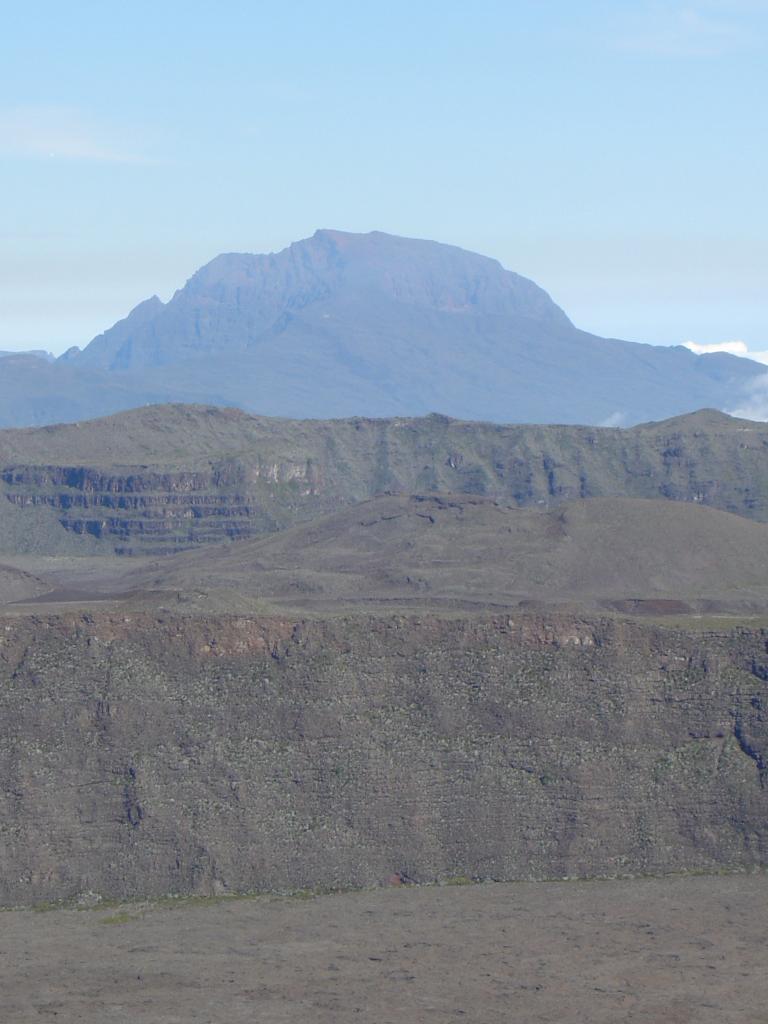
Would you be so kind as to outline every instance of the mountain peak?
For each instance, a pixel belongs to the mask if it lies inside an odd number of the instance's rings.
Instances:
[[[413,416],[435,411],[465,420],[579,423],[619,422],[627,424],[669,417],[700,406],[738,407],[748,386],[765,368],[732,356],[700,358],[683,348],[663,348],[595,337],[578,330],[537,284],[504,268],[497,260],[435,241],[407,238],[378,231],[359,233],[324,228],[274,254],[222,253],[198,270],[165,304],[153,295],[80,352],[71,352],[57,362],[59,376],[53,384],[42,370],[38,373],[41,413],[25,411],[25,417],[83,418],[72,392],[85,387],[92,415],[141,403],[177,401],[234,405],[267,415],[313,418]],[[0,391],[10,409],[29,391],[31,372],[6,358],[0,361]],[[59,413],[52,413],[47,388],[62,394]]]
[[[198,270],[165,306],[155,295],[139,305],[123,320],[91,342],[77,359],[83,364],[106,369],[142,369],[209,354],[257,349],[261,340],[301,313],[306,320],[327,319],[338,321],[340,313],[356,309],[362,325],[374,309],[380,320],[403,321],[417,311],[530,320],[565,327],[571,322],[542,289],[529,280],[503,268],[499,261],[435,241],[405,238],[376,231],[360,234],[325,228],[273,254],[223,253]]]

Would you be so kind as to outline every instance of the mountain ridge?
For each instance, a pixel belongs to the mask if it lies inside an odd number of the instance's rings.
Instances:
[[[553,506],[574,499],[623,495],[705,504],[760,521],[768,521],[768,426],[708,410],[656,424],[628,428],[498,424],[455,420],[439,415],[415,418],[296,421],[253,416],[240,410],[208,406],[148,406],[90,422],[0,431],[0,552],[48,554],[157,554],[275,531],[386,492],[405,493],[440,491],[499,498],[522,506]]]
[[[417,416],[436,411],[459,419],[538,423],[630,424],[674,416],[700,407],[739,408],[747,402],[751,385],[766,374],[764,365],[723,353],[698,356],[681,346],[664,347],[597,337],[577,328],[542,288],[492,259],[450,245],[375,232],[356,234],[325,229],[272,255],[222,253],[196,272],[166,304],[153,295],[81,350],[71,349],[55,363],[0,359],[0,428],[84,419],[148,403],[180,402],[238,406],[251,412],[298,419]]]

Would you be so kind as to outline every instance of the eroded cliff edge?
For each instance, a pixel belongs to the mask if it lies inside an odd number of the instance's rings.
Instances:
[[[0,619],[0,903],[10,905],[70,897],[86,891],[121,897],[186,892],[368,885],[397,872],[418,881],[461,875],[506,879],[747,867],[768,864],[768,630],[697,634],[638,622],[554,616],[460,618],[355,616],[314,620],[95,613]]]
[[[294,421],[250,416],[236,410],[196,406],[149,406],[97,421],[36,429],[0,431],[0,553],[162,555],[197,546],[267,534],[384,493],[452,493],[495,497],[523,507],[546,507],[584,498],[619,496],[670,500],[714,507],[768,523],[768,427],[709,410],[629,429],[473,423],[443,417]]]

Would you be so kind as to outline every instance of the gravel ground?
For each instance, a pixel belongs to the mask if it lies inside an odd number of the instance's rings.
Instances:
[[[0,914],[0,1022],[26,1024],[40,1020],[94,1024],[241,1024],[342,1024],[366,1021],[375,1024],[415,1024],[444,1021],[597,1024],[630,1021],[645,1024],[768,1024],[768,874],[613,881],[491,884],[415,888],[403,887],[302,899],[270,897],[179,901],[84,910],[10,911]]]

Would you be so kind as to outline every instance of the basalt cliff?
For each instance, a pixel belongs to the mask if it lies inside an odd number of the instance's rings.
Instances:
[[[456,878],[517,879],[753,868],[768,861],[768,718],[768,632],[764,629],[697,634],[639,623],[552,616],[334,618],[326,621],[286,618],[156,616],[97,613],[6,619],[0,627],[0,902],[11,906],[92,893],[113,897],[375,885],[394,875],[417,882]]]

